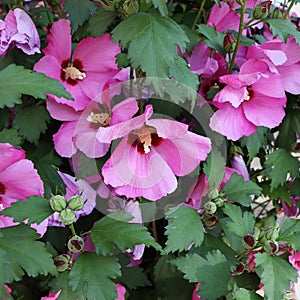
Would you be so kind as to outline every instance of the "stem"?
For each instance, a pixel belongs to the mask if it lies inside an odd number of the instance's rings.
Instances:
[[[152,222],[152,233],[154,238],[157,243],[158,240],[157,231],[156,227],[156,223],[154,219]]]
[[[69,227],[71,231],[73,236],[76,236],[77,235],[74,227],[74,226],[73,222],[70,226],[69,224]]]
[[[138,93],[138,99],[139,113],[142,114],[143,114],[144,110],[144,108],[142,96],[142,87],[140,79],[138,70],[136,70],[136,78]]]
[[[133,92],[134,94],[134,80],[133,82],[134,78],[134,71],[131,65],[130,67],[130,96],[132,97],[134,96]]]
[[[196,16],[196,17],[192,26],[192,30],[195,30],[195,28],[199,20],[205,4],[206,0],[202,0],[201,5]]]
[[[245,7],[245,3],[244,3],[242,4],[241,5],[241,11],[240,16],[239,29],[236,44],[233,54],[232,58],[231,59],[228,71],[229,74],[233,73],[232,72],[233,67],[234,63],[237,53],[241,41],[242,33],[242,32],[244,28],[244,21]]]
[[[52,18],[48,10],[46,11],[48,19],[50,24],[54,23],[53,22]],[[46,0],[43,0],[44,6],[46,8],[47,8],[47,4]]]
[[[288,9],[286,11],[283,16],[284,19],[288,19],[288,18],[290,11],[295,3],[295,0],[292,0],[289,5]]]

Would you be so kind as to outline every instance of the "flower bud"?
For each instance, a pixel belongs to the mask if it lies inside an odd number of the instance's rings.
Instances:
[[[264,236],[266,240],[276,240],[278,238],[279,234],[279,229],[278,227],[275,227],[271,228],[266,231]]]
[[[79,236],[72,236],[74,237],[70,238],[67,245],[68,245],[68,248],[70,251],[75,253],[80,252],[83,250],[84,246],[84,240]]]
[[[73,196],[68,200],[68,207],[73,210],[75,211],[78,210],[82,209],[84,205],[84,201],[83,201],[81,196],[77,195]]]
[[[279,248],[278,242],[274,240],[267,240],[264,244],[264,249],[267,253],[272,254],[276,254],[278,252]]]
[[[60,195],[52,195],[51,199],[50,200],[50,205],[52,210],[58,212],[59,212],[66,208],[66,200],[64,196]]]
[[[215,203],[217,207],[222,207],[224,204],[224,199],[220,197],[219,197],[215,199],[214,198],[214,203]]]
[[[54,263],[56,267],[58,272],[62,272],[68,269],[69,268],[70,260],[70,256],[66,254],[62,254],[54,258]]]
[[[113,11],[115,10],[117,5],[119,1],[111,0],[102,0],[101,3],[103,8],[107,11]]]
[[[263,1],[256,6],[255,7],[253,12],[253,16],[254,18],[260,20],[258,19],[262,19],[266,17],[267,17],[268,14],[271,6],[271,1],[267,0],[268,1]]]
[[[204,213],[202,217],[203,222],[206,228],[208,229],[212,229],[217,225],[218,221],[217,217],[214,215],[209,214],[205,213]]]
[[[75,219],[75,213],[70,209],[67,208],[63,210],[59,213],[59,217],[60,221],[66,225],[69,225],[73,223]]]
[[[272,19],[282,19],[283,16],[281,10],[279,8],[275,8],[272,13],[271,18]]]
[[[225,52],[229,53],[233,52],[236,46],[236,41],[232,33],[230,32],[228,32],[224,38],[223,43],[223,45]]]
[[[139,10],[139,5],[137,1],[135,0],[125,0],[125,2],[123,4],[123,9],[127,17],[128,16],[129,16],[138,12]]]
[[[217,208],[216,204],[214,202],[210,201],[206,203],[205,203],[204,207],[205,213],[210,214],[214,214],[216,212]]]
[[[245,268],[245,266],[241,261],[236,267],[236,268],[233,273],[235,274],[233,275],[240,275],[244,272]]]
[[[247,249],[251,250],[250,249],[254,248],[256,241],[255,243],[255,239],[253,235],[249,234],[247,235],[245,235],[242,240],[243,247],[246,249]]]
[[[213,187],[211,188],[210,188],[207,194],[208,198],[211,200],[212,200],[218,197],[219,195],[219,190],[217,188]]]

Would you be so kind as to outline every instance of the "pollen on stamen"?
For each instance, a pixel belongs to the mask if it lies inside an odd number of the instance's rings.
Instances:
[[[82,79],[86,78],[86,74],[83,72],[79,71],[76,67],[72,66],[70,66],[62,70],[65,72],[65,80],[68,80],[69,78],[73,80],[84,80]]]
[[[91,123],[93,123],[104,127],[109,125],[111,118],[110,114],[106,113],[97,113],[91,112],[89,116],[87,117],[87,121]]]

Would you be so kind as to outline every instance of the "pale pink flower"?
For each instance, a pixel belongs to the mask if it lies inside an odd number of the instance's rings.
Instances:
[[[9,11],[4,20],[0,20],[0,56],[4,56],[11,47],[15,46],[27,54],[30,55],[37,53],[40,53],[40,41],[38,33],[34,23],[26,12],[19,8],[17,8],[12,11]]]
[[[54,300],[58,299],[59,296],[61,292],[61,290],[59,290],[56,294],[52,293],[51,293],[47,296],[43,297],[42,296],[40,300]]]
[[[125,300],[125,297],[126,291],[125,287],[118,283],[115,284],[117,288],[118,297],[114,300]]]
[[[239,171],[239,173],[243,176],[246,181],[248,181],[250,180],[250,176],[246,165],[244,159],[242,155],[238,153],[235,153],[231,158],[231,165],[234,169]]]
[[[278,38],[261,44],[250,47],[247,52],[247,58],[254,58],[262,60],[269,60],[273,64],[275,68],[275,72],[278,72],[280,74],[284,89],[288,92],[296,95],[300,94],[300,80],[299,76],[300,68],[300,48],[294,37],[288,38],[286,44]],[[269,67],[273,72],[272,66]]]
[[[143,114],[125,122],[108,127],[101,127],[98,132],[97,137],[100,142],[110,142],[115,139],[123,137],[109,159],[102,168],[102,173],[105,183],[111,185],[119,195],[124,195],[130,198],[142,196],[150,200],[157,200],[166,195],[173,192],[177,186],[177,181],[175,176],[184,176],[190,173],[198,166],[200,162],[206,159],[208,153],[211,149],[210,141],[207,137],[203,137],[188,131],[188,125],[171,120],[163,119],[149,119],[153,113],[152,105],[148,105]]]
[[[83,111],[76,111],[67,105],[57,103],[54,99],[49,98],[47,101],[47,108],[53,118],[59,120],[64,121],[59,130],[53,137],[55,148],[58,154],[63,157],[71,157],[75,155],[78,150],[82,151],[86,156],[93,158],[105,156],[110,146],[110,143],[101,143],[96,139],[96,135],[99,128],[103,126],[111,126],[129,119],[138,112],[138,106],[135,98],[128,98],[111,108],[109,103],[103,105],[103,109],[99,108],[99,103],[91,101]]]
[[[255,59],[249,59],[241,66],[239,74],[233,74],[221,76],[218,81],[227,85],[213,98],[213,104],[220,109],[215,112],[210,121],[210,126],[213,130],[222,134],[232,140],[237,140],[243,136],[248,136],[254,133],[258,126],[264,126],[270,128],[274,128],[280,124],[285,114],[284,109],[286,102],[286,98],[281,79],[279,74],[273,73],[269,70],[269,66],[265,62]]]
[[[290,255],[289,257],[289,261],[295,269],[296,268],[299,272],[300,270],[300,252],[298,252],[300,251],[296,252]]]
[[[75,101],[70,101],[63,98],[59,98],[54,95],[52,95],[56,102],[65,104],[71,107],[77,111],[82,110],[94,99],[101,93],[106,86],[120,71],[115,62],[115,57],[120,51],[118,43],[113,43],[109,34],[105,34],[98,38],[87,37],[79,42],[73,54],[72,51],[72,41],[71,36],[70,21],[62,19],[52,25],[48,39],[48,45],[43,51],[46,55],[38,61],[34,66],[34,70],[45,74],[50,77],[58,80],[64,85],[66,89],[73,97]]]

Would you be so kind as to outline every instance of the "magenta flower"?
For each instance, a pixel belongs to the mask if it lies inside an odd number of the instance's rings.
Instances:
[[[269,70],[269,66],[265,62],[254,59],[250,59],[241,66],[239,74],[233,74],[221,76],[218,81],[227,85],[213,98],[213,104],[220,109],[215,112],[210,121],[210,126],[213,130],[222,134],[232,140],[237,140],[243,136],[248,136],[254,133],[258,126],[264,126],[270,128],[274,128],[280,124],[285,114],[284,109],[286,102],[286,98],[280,75]]]
[[[111,126],[129,119],[138,111],[137,103],[135,98],[129,98],[111,108],[109,102],[102,110],[97,102],[90,101],[85,110],[76,112],[70,107],[66,105],[57,103],[53,99],[49,98],[47,102],[47,108],[53,118],[64,121],[59,130],[53,137],[55,148],[59,155],[63,157],[72,157],[79,149],[87,156],[92,158],[105,156],[110,146],[110,143],[101,143],[96,138],[97,131],[101,127]]]
[[[97,134],[98,141],[109,143],[115,139],[123,137],[121,141],[112,154],[110,158],[105,164],[102,169],[102,174],[104,178],[104,182],[115,188],[116,193],[131,198],[142,196],[150,200],[157,200],[166,195],[173,192],[177,186],[177,181],[175,176],[183,176],[189,174],[198,166],[200,162],[206,159],[208,153],[211,149],[211,144],[209,139],[198,135],[188,131],[187,125],[172,120],[162,119],[149,119],[153,113],[153,109],[151,105],[146,106],[145,113],[128,121],[108,127],[101,127]]]
[[[79,42],[73,54],[72,53],[72,43],[70,30],[70,21],[62,19],[53,24],[48,37],[48,45],[43,51],[46,55],[38,61],[34,66],[34,70],[45,74],[50,77],[58,80],[64,85],[66,89],[73,97],[75,101],[71,101],[52,95],[56,102],[65,104],[71,107],[77,111],[82,110],[94,99],[102,92],[104,87],[120,72],[115,62],[115,57],[120,51],[118,44],[111,41],[109,34],[105,34],[98,38],[87,37]]]
[[[4,21],[0,19],[0,56],[4,56],[11,47],[15,46],[20,49],[25,53],[29,55],[36,53],[40,53],[40,41],[38,33],[34,23],[26,12],[19,8],[17,8],[7,14]]]
[[[249,48],[247,54],[247,58],[253,58],[267,60],[271,62],[274,66],[276,71],[280,74],[284,89],[288,92],[296,95],[300,94],[300,79],[298,75],[300,71],[300,48],[296,41],[294,37],[290,37],[285,43],[278,38],[271,41],[268,41],[260,45],[253,46]]]
[[[40,300],[54,300],[58,299],[59,296],[61,292],[61,290],[59,290],[56,294],[52,293],[51,293],[47,296],[43,297],[42,296]]]
[[[115,300],[125,300],[125,297],[126,291],[125,287],[118,283],[114,284],[116,285],[118,296]]]

